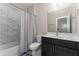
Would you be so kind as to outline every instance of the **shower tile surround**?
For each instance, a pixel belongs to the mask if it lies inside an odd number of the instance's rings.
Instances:
[[[2,45],[13,42],[16,42],[17,40],[17,43],[13,45],[19,44],[20,36],[20,23],[21,15],[20,17],[21,13],[19,12],[20,11],[10,5],[6,4],[0,4],[0,45]],[[6,47],[6,48],[10,48],[8,47]],[[6,46],[2,47],[4,48],[4,47]],[[13,44],[14,43],[12,43],[12,44]],[[11,44],[11,46],[12,46],[12,45]],[[0,46],[0,47],[1,47],[2,46]]]

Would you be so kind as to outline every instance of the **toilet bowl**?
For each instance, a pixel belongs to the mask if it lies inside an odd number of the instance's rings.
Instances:
[[[40,47],[41,43],[41,36],[39,35],[36,37],[37,41],[37,42],[32,43],[29,47],[29,48],[32,52],[32,56],[40,56],[41,54],[41,45]]]

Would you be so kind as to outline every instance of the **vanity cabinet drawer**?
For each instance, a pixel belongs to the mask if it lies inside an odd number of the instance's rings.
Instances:
[[[44,37],[42,37],[42,41],[43,40],[48,43],[52,44],[53,40],[52,38]]]
[[[54,42],[54,44],[65,47],[73,49],[77,49],[76,48],[75,42],[71,41],[68,41],[59,39],[55,39]]]
[[[76,48],[79,52],[79,42],[76,42]]]

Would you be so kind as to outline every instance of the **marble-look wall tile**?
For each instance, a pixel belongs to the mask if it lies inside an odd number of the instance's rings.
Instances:
[[[14,41],[19,41],[20,39],[20,27],[21,15],[20,11],[19,11],[12,6],[10,6],[6,4],[0,4],[0,43],[3,44],[8,43]]]

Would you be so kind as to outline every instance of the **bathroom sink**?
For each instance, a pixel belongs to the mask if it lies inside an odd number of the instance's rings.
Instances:
[[[67,34],[62,33],[58,33],[58,37],[56,34],[57,33],[48,33],[45,35],[44,36],[48,37],[61,39],[66,40],[70,40],[70,36]]]
[[[56,36],[56,33],[48,33],[42,36],[46,37],[55,38],[64,40],[75,41],[79,42],[79,35],[67,33],[58,33],[58,36]]]

